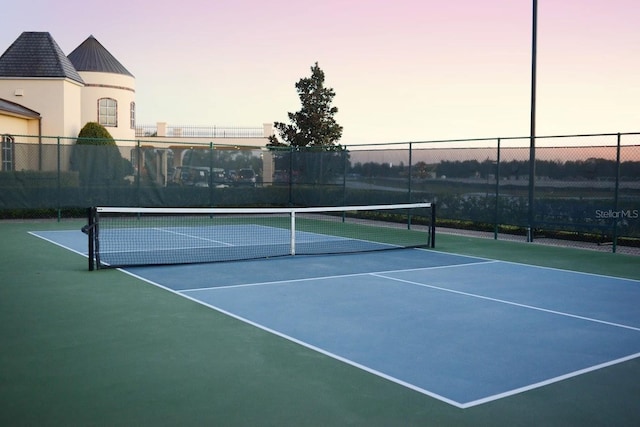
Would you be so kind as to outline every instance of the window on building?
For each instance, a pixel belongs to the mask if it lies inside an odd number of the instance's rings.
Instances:
[[[130,105],[130,127],[131,129],[135,129],[135,102],[131,102]]]
[[[98,123],[106,127],[108,126],[113,127],[117,126],[117,101],[113,99],[109,98],[103,98],[98,100]]]
[[[8,135],[2,135],[1,144],[1,171],[11,171],[15,169],[15,145],[14,138]]]

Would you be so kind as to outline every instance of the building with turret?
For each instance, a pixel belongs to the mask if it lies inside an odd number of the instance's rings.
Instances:
[[[66,56],[49,32],[23,32],[0,57],[0,120],[1,156],[0,171],[40,171],[69,170],[71,149],[81,129],[89,122],[97,122],[104,126],[115,140],[124,158],[130,160],[137,172],[141,168],[153,169],[153,180],[165,185],[176,169],[184,164],[184,159],[195,149],[207,150],[215,141],[216,149],[235,150],[253,150],[265,146],[273,132],[272,124],[264,124],[261,128],[233,129],[208,128],[169,126],[162,121],[152,127],[136,125],[136,88],[134,75],[113,56],[95,37],[90,36]],[[262,169],[271,175],[270,159]]]
[[[97,122],[106,127],[115,139],[133,139],[135,135],[135,77],[92,36],[88,38],[67,56],[48,32],[23,32],[9,48],[0,57],[0,130],[5,134],[75,137],[87,122]]]

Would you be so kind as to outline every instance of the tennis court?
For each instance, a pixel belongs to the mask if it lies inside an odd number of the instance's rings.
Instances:
[[[371,254],[309,256],[212,264],[130,267],[123,271],[140,279],[340,361],[459,408],[468,408],[640,357],[640,281],[417,249],[405,249]],[[215,227],[117,228],[106,237],[127,247],[113,252],[127,255],[145,253],[145,241],[162,242],[161,236],[171,235],[179,251],[205,251],[213,241],[216,251],[248,246],[259,232],[278,246],[286,245],[289,237],[285,230],[247,224]],[[86,256],[86,237],[78,231],[33,232],[37,236]],[[345,240],[302,231],[298,236],[300,243],[342,244]],[[153,258],[158,256],[158,248],[150,248]],[[266,256],[260,248],[258,257]],[[122,259],[112,258],[117,265]]]
[[[3,367],[0,391],[3,424],[45,424],[230,425],[553,425],[635,425],[640,418],[637,377],[640,370],[640,271],[635,257],[439,234],[436,250],[417,248],[332,255],[300,255],[227,262],[129,267],[86,272],[87,236],[79,230],[84,223],[71,221],[59,223],[0,223],[7,245],[3,245],[2,334],[8,344],[0,352]],[[305,230],[301,241],[328,240]],[[186,240],[182,229],[178,242],[189,247],[202,243]]]

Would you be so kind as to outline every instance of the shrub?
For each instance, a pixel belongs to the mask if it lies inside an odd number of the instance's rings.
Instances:
[[[84,187],[122,185],[126,183],[124,177],[133,173],[133,168],[130,162],[122,157],[115,141],[106,128],[96,122],[89,122],[83,127],[78,136],[71,158],[71,166],[72,170],[78,171],[81,183]]]

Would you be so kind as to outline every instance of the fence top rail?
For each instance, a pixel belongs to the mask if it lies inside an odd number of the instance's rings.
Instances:
[[[491,143],[491,145],[481,146],[474,145],[439,147],[452,149],[459,148],[493,148],[497,142],[518,141],[529,141],[532,137],[526,136],[518,137],[498,137],[431,140],[396,142],[365,143],[340,146],[342,150],[358,151],[373,147],[377,149],[385,147],[392,149],[409,146],[460,143]],[[174,138],[168,137],[150,139],[146,138],[126,139],[114,139],[118,143],[124,143],[133,146],[144,144],[163,145],[167,146],[171,145],[188,147],[205,146],[240,148],[267,149],[274,151],[287,151],[295,149],[295,147],[271,147],[259,145],[253,146],[235,144],[231,142],[219,142],[214,140],[218,138],[224,140],[224,137],[212,137],[208,140],[202,136],[200,141],[182,141]],[[617,137],[640,136],[640,132],[625,132],[620,133],[575,134],[571,135],[544,135],[535,137],[536,141],[545,141],[557,139],[580,139],[600,137]],[[63,145],[71,145],[79,138],[75,137],[11,134],[15,138],[37,139],[39,143],[49,140],[55,140],[57,144],[68,142]],[[597,144],[584,144],[591,147]],[[541,146],[538,148],[550,148],[547,146]],[[579,143],[571,146],[580,147]],[[241,129],[254,129],[252,128],[237,128]],[[599,145],[606,146],[601,142]]]
[[[474,142],[490,142],[505,141],[526,140],[530,140],[531,136],[513,136],[509,137],[496,137],[474,138],[447,139],[429,140],[404,141],[394,142],[366,143],[348,146],[351,147],[383,146],[398,145],[421,144],[453,143]],[[617,133],[576,134],[558,135],[545,135],[535,136],[536,141],[537,140],[568,138],[610,137],[625,136],[640,135],[640,132],[619,132]]]

